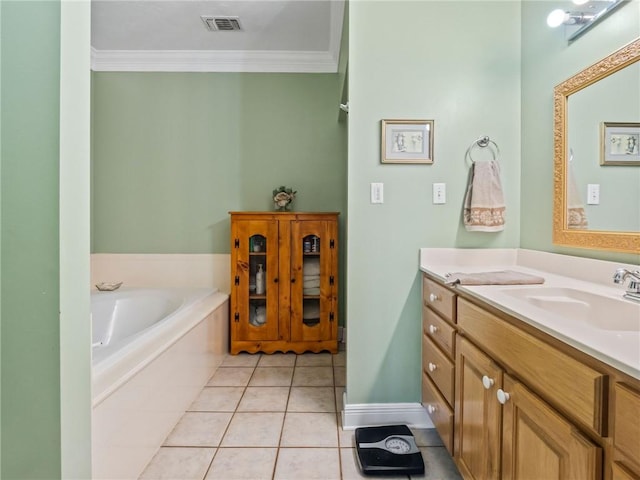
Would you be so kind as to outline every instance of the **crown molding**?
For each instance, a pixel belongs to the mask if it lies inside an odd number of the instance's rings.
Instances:
[[[289,72],[312,73],[336,73],[338,64],[337,58],[329,52],[284,52],[173,50],[156,51],[146,50],[97,50],[92,47],[91,56],[92,56],[91,67],[93,71],[150,72]]]

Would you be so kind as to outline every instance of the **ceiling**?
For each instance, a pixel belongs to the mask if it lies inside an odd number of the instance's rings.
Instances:
[[[237,0],[215,1],[177,0],[92,0],[92,70],[97,71],[174,71],[221,72],[337,72],[345,4],[343,0]],[[201,16],[235,18],[241,27],[239,31],[210,31]]]

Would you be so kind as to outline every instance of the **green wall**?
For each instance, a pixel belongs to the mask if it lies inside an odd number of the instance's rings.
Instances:
[[[166,73],[94,73],[92,110],[93,156],[92,251],[98,253],[229,253],[229,210],[272,210],[272,189],[283,184],[298,190],[294,210],[345,212],[346,208],[346,122],[340,118],[339,107],[344,77],[338,74]]]
[[[59,240],[58,209],[60,29],[60,5],[59,1],[25,2],[3,1],[1,23],[1,138],[0,165],[1,171],[0,222],[1,346],[1,413],[2,461],[0,477],[4,479],[59,479],[61,470],[60,445],[59,274]]]
[[[522,216],[521,247],[526,248],[628,263],[639,263],[637,255],[556,246],[552,244],[553,174],[553,87],[640,36],[640,1],[634,0],[615,11],[607,18],[568,46],[561,27],[552,31],[544,24],[551,7],[548,2],[526,1],[522,4],[522,185],[521,192]],[[563,3],[568,7],[572,4],[567,1]]]
[[[520,237],[520,2],[380,1],[355,1],[350,3],[349,119],[348,184],[349,245],[347,255],[348,287],[347,403],[420,402],[421,281],[417,268],[419,247],[518,247]],[[465,160],[465,150],[482,135],[488,135],[497,142],[502,153],[500,161],[507,208],[506,229],[499,233],[468,233],[461,224],[461,208],[466,185],[469,165]],[[380,119],[430,119],[434,121],[434,165],[381,165],[380,160]],[[432,205],[432,186],[433,182],[445,182],[447,187],[447,204]],[[383,182],[385,203],[377,206],[369,203],[370,182]],[[399,28],[382,35],[380,25],[390,25],[389,18],[397,19]]]

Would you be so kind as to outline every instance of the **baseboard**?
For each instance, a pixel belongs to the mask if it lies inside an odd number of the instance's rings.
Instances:
[[[352,430],[359,427],[383,425],[405,424],[410,427],[419,428],[434,428],[432,421],[423,406],[419,403],[347,404],[345,401],[342,416],[342,424],[344,430]]]

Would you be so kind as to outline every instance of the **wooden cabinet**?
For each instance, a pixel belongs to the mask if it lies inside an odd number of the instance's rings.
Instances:
[[[453,407],[455,387],[455,365],[454,361],[455,345],[455,326],[456,311],[455,294],[447,288],[431,280],[423,278],[423,295],[422,318],[423,324],[422,347],[422,402],[431,418],[446,448],[453,454],[453,444],[454,440],[453,421],[454,416]]]
[[[578,480],[640,480],[640,381],[550,336],[467,293],[447,286],[424,275],[423,279],[422,402],[465,480],[573,479]]]
[[[338,223],[338,213],[264,212],[231,212],[231,339],[230,352],[235,354],[241,351],[273,353],[277,351],[314,352],[325,350],[335,353],[337,348]]]

